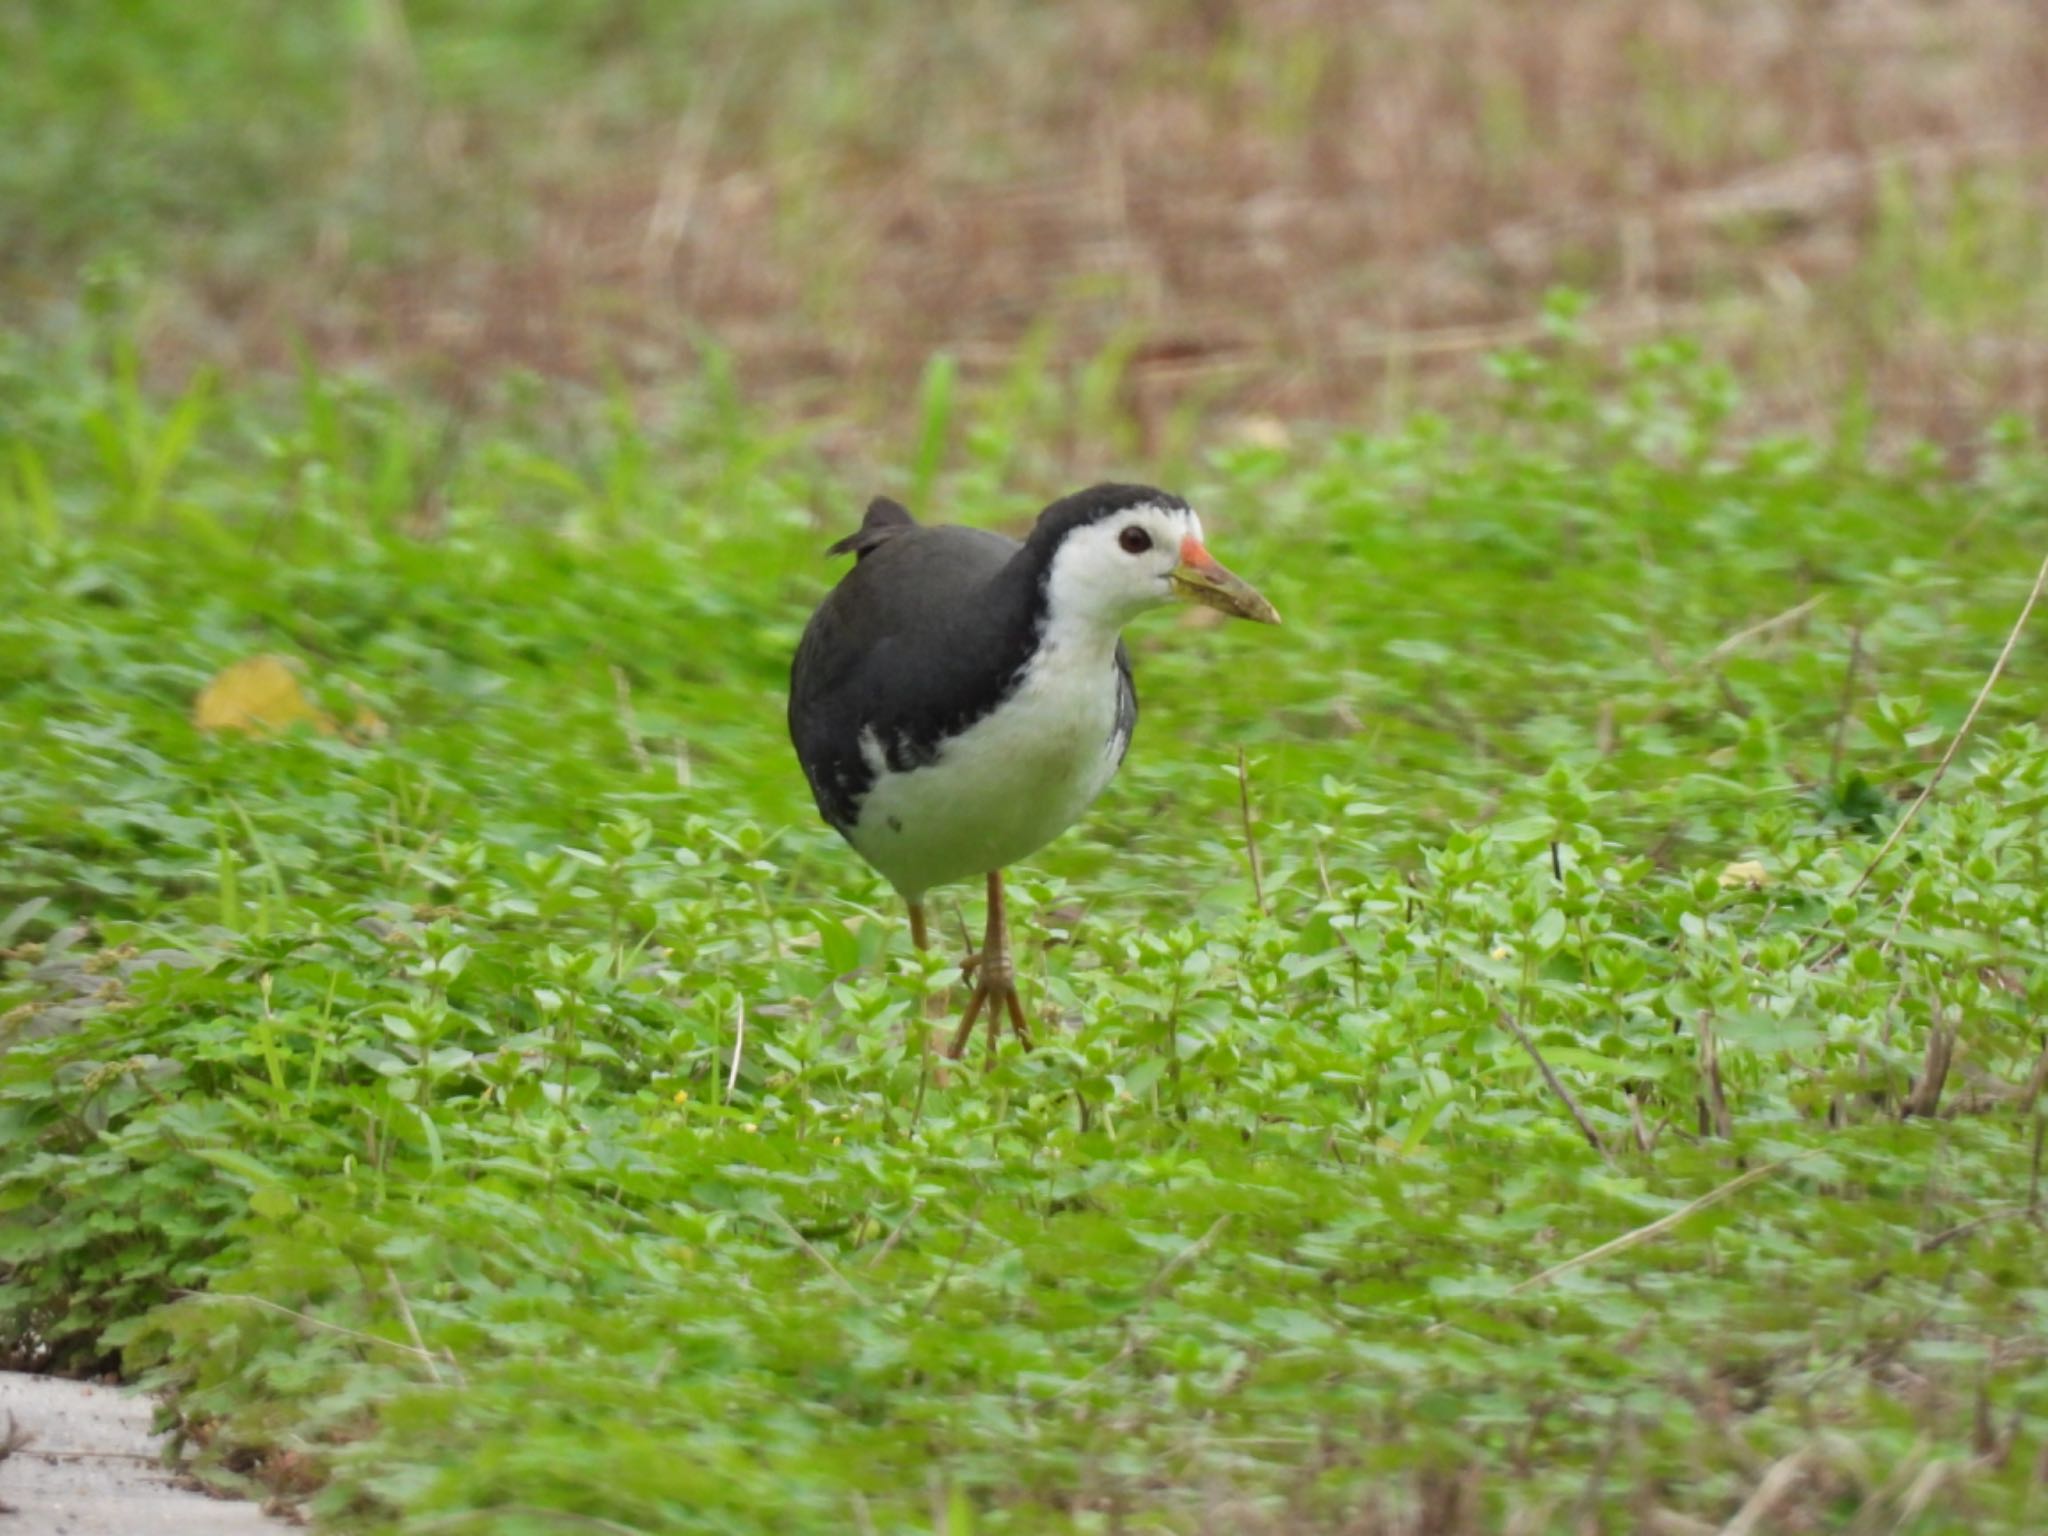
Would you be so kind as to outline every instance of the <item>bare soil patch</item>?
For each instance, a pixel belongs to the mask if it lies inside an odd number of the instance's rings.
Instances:
[[[1457,397],[1488,350],[1539,337],[1543,295],[1562,284],[1594,295],[1590,327],[1618,341],[1683,329],[1744,366],[1759,421],[1823,420],[1858,390],[1887,421],[1957,441],[2005,409],[2039,418],[2044,397],[2042,178],[2048,163],[2048,32],[2031,6],[2006,0],[1465,4],[1126,0],[1088,7],[901,8],[818,40],[738,27],[688,65],[704,82],[677,120],[599,124],[587,87],[539,106],[539,132],[436,105],[383,61],[334,174],[358,178],[373,159],[402,230],[373,256],[345,218],[326,219],[301,259],[261,273],[200,261],[184,301],[158,312],[160,355],[280,363],[300,339],[324,359],[425,371],[454,386],[505,367],[654,381],[682,370],[705,340],[731,351],[745,383],[800,411],[889,408],[939,350],[985,380],[1024,364],[1064,379],[1090,363],[1110,372],[1133,447],[1156,448],[1178,412],[1363,420]]]

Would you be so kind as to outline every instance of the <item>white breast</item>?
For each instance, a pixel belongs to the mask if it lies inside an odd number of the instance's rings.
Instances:
[[[1108,644],[1058,642],[1049,635],[1012,693],[999,706],[944,746],[935,763],[904,773],[891,771],[871,731],[861,745],[875,778],[850,838],[856,849],[906,896],[915,899],[931,887],[1000,869],[1037,851],[1074,823],[1113,777],[1125,744],[1117,723],[1119,681],[1112,634]]]

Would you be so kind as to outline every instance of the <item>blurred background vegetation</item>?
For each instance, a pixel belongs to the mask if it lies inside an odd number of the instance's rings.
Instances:
[[[949,353],[968,382],[1051,387],[1044,408],[1094,440],[1156,457],[1216,419],[1383,421],[1457,396],[1488,351],[1539,336],[1542,296],[1560,285],[1599,295],[1586,326],[1616,344],[1678,327],[1743,368],[1752,423],[1817,425],[1854,411],[1961,448],[1997,413],[2041,414],[2048,332],[2048,260],[2039,197],[2048,155],[2048,30],[2023,0],[1660,0],[1656,4],[1159,0],[1045,6],[1016,0],[759,0],[743,5],[586,0],[480,6],[453,0],[227,0],[201,9],[164,0],[14,0],[0,9],[0,298],[11,321],[49,327],[110,283],[136,304],[150,374],[175,378],[202,364],[376,366],[463,400],[514,368],[584,380],[664,381],[717,349],[750,393],[806,418],[873,425],[903,412],[931,355]]]

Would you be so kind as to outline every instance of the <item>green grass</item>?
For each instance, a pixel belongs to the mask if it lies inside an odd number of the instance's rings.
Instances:
[[[1858,442],[1724,442],[1731,384],[1676,344],[1604,373],[1569,343],[1507,358],[1471,422],[1213,451],[1180,473],[1219,550],[1287,615],[1279,632],[1145,620],[1131,634],[1145,710],[1128,768],[1083,826],[1018,874],[1015,905],[1041,1049],[937,1081],[913,1019],[957,978],[944,955],[916,963],[885,890],[813,817],[781,732],[786,658],[866,494],[887,489],[750,415],[714,378],[635,411],[560,389],[509,383],[452,431],[430,404],[333,375],[150,395],[106,336],[0,354],[0,848],[0,1339],[64,1369],[109,1361],[170,1387],[221,1468],[314,1494],[323,1529],[420,1532],[1716,1530],[1791,1456],[1783,1516],[1804,1530],[2038,1530],[2048,1410],[2039,1104],[2022,1101],[2048,1010],[2041,642],[2030,635],[1940,790],[1861,890],[1857,880],[1960,723],[2013,623],[2037,564],[2048,460],[2016,430],[1987,441],[1968,480],[1920,454],[1880,468]],[[934,375],[924,433],[877,450],[963,519],[1012,523],[1049,496],[1014,420]],[[222,666],[264,651],[292,656],[338,721],[371,709],[389,733],[214,738],[189,723],[194,696]],[[1935,1113],[1904,1113],[1934,1035],[1955,1051]],[[1263,881],[1253,887],[1234,764],[1246,753]],[[1513,1032],[1525,1033],[1604,1146],[1592,1148]],[[1538,1278],[1665,1217],[1669,1229]]]

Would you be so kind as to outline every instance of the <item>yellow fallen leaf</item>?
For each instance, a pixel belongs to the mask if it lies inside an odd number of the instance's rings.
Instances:
[[[1763,864],[1755,860],[1729,863],[1718,876],[1718,884],[1724,888],[1745,887],[1752,890],[1761,890],[1770,883],[1770,876]]]
[[[237,730],[255,735],[282,731],[299,722],[308,722],[325,735],[334,732],[334,721],[307,698],[293,669],[283,658],[269,654],[252,657],[221,670],[199,694],[192,717],[197,728],[210,731]]]

